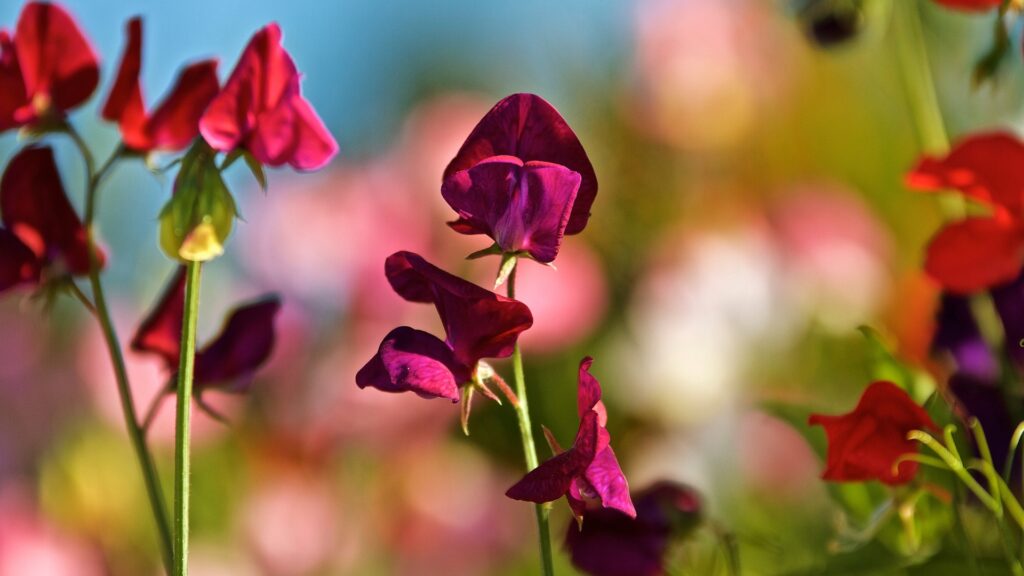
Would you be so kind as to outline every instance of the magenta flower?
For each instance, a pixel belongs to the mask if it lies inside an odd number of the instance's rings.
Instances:
[[[24,149],[12,158],[0,182],[0,220],[4,226],[0,231],[0,292],[21,283],[38,283],[43,276],[82,275],[89,273],[90,265],[86,230],[68,199],[57,168],[51,148],[31,146]],[[97,250],[97,264],[103,266],[104,256]]]
[[[293,61],[281,44],[282,32],[275,22],[263,28],[254,35],[240,57],[239,61],[221,92],[213,99],[200,120],[200,132],[212,148],[227,152],[239,148],[247,150],[262,164],[276,167],[286,164],[300,170],[315,170],[325,165],[337,153],[338,145],[307,100],[301,95],[299,74]]]
[[[579,233],[585,228],[597,190],[596,175],[583,147],[569,125],[548,102],[533,94],[514,94],[501,100],[480,121],[444,172],[442,193],[446,201],[459,215],[449,226],[462,234],[487,234],[506,253],[525,251],[538,261],[549,262],[556,257],[563,235]]]
[[[610,435],[606,429],[607,414],[601,398],[601,389],[598,381],[588,372],[594,360],[588,356],[580,362],[578,386],[578,412],[581,420],[577,436],[572,447],[548,460],[529,473],[505,493],[510,498],[538,503],[549,502],[565,496],[576,517],[580,520],[588,509],[601,508],[618,510],[630,517],[636,517],[636,512],[629,494],[628,484],[610,444]],[[557,451],[561,450],[556,446],[552,446]]]
[[[699,525],[701,518],[701,500],[694,490],[685,486],[662,481],[636,495],[637,513],[635,519],[611,508],[591,511],[582,526],[571,523],[567,530],[565,545],[576,568],[592,576],[659,576],[665,573],[665,555],[674,538],[683,537]]]
[[[274,295],[242,306],[232,311],[219,335],[196,353],[194,383],[198,403],[203,390],[214,389],[231,393],[242,393],[247,391],[257,370],[269,357],[275,344],[274,321],[281,303]],[[183,265],[177,271],[154,309],[145,319],[132,339],[131,348],[137,352],[155,354],[163,360],[169,373],[176,374],[179,366],[180,346],[184,310],[185,270]]]
[[[446,339],[442,340],[428,333],[404,326],[392,330],[381,343],[377,354],[357,373],[356,382],[360,388],[373,387],[386,392],[400,392],[411,391],[425,398],[442,397],[458,403],[460,386],[473,382],[479,361],[485,358],[499,358],[511,356],[518,335],[532,325],[532,316],[526,305],[494,293],[437,268],[418,255],[410,252],[397,252],[386,259],[385,274],[395,292],[408,301],[434,304],[446,333]]]

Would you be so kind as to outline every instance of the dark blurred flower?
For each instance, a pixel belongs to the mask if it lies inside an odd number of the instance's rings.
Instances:
[[[598,508],[615,509],[633,518],[637,515],[629,495],[628,484],[610,444],[610,435],[606,429],[607,415],[601,396],[601,389],[598,381],[589,372],[593,359],[587,356],[580,363],[578,378],[578,413],[581,420],[577,437],[572,447],[548,460],[532,471],[506,492],[507,496],[514,499],[540,503],[553,501],[565,495],[576,518],[582,518],[588,510]]]
[[[261,163],[275,167],[287,164],[298,170],[315,170],[327,164],[337,151],[338,145],[300,90],[300,76],[290,56],[281,45],[282,34],[278,24],[272,23],[255,34],[245,49],[229,79],[221,91],[212,101],[200,120],[200,131],[208,143],[217,150],[228,151],[243,147]]]
[[[1019,168],[1024,161],[1024,145],[1013,135],[1002,131],[973,135],[957,143],[949,154],[943,158],[923,157],[907,177],[907,185],[920,190],[937,191],[952,188],[992,209],[991,216],[968,217],[948,225],[931,240],[925,265],[926,271],[949,291],[962,294],[976,292],[1014,279],[1020,270],[1024,257],[1024,174]]]
[[[496,294],[435,267],[418,255],[410,252],[399,252],[390,256],[385,262],[385,274],[395,292],[408,301],[434,304],[445,328],[446,341],[427,333],[404,326],[392,330],[381,343],[377,354],[357,373],[356,382],[361,389],[370,386],[388,392],[412,391],[426,398],[442,397],[458,402],[460,386],[474,381],[479,361],[485,358],[501,358],[511,355],[518,335],[532,325],[532,316],[525,304]]]
[[[199,133],[199,120],[206,107],[220,89],[216,71],[217,61],[213,59],[205,60],[190,65],[184,69],[163,101],[151,114],[147,114],[143,100],[140,78],[142,55],[142,21],[139,16],[130,20],[127,26],[128,43],[122,56],[116,80],[102,110],[102,118],[118,123],[124,143],[130,149],[142,152],[157,150],[178,151],[188,146]]]
[[[828,454],[823,479],[835,482],[877,480],[890,485],[906,484],[917,474],[917,462],[901,462],[898,471],[892,468],[901,456],[917,453],[917,443],[907,438],[909,432],[922,429],[939,430],[931,418],[923,408],[914,402],[906,392],[891,382],[877,380],[866,389],[853,412],[838,416],[811,414],[808,424],[824,426],[828,441]]]
[[[967,11],[986,11],[1000,6],[1004,0],[932,0],[938,4],[950,8]]]
[[[692,488],[663,480],[635,495],[636,513],[635,519],[614,509],[600,509],[589,513],[581,526],[571,523],[568,527],[565,544],[575,568],[593,576],[658,576],[665,573],[664,563],[666,552],[673,538],[683,538],[700,524],[702,512],[700,497]]]
[[[232,311],[218,336],[195,353],[194,383],[197,399],[205,390],[214,389],[238,394],[247,391],[256,372],[271,354],[274,344],[274,320],[280,308],[280,301],[273,295],[249,304],[240,306]],[[140,325],[131,342],[133,351],[155,354],[162,358],[169,373],[176,374],[179,366],[180,344],[184,313],[185,267],[179,267],[156,306]]]
[[[799,6],[797,16],[809,40],[818,46],[825,48],[829,48],[843,44],[852,39],[858,34],[864,23],[863,5],[861,0],[799,0]]]
[[[444,172],[442,191],[444,198],[460,217],[449,225],[462,234],[488,234],[506,252],[526,250],[538,261],[549,262],[556,256],[563,234],[576,234],[585,229],[597,191],[596,175],[583,147],[565,120],[548,102],[533,94],[514,94],[499,101],[476,126]]]
[[[97,58],[89,42],[83,35],[70,15],[60,6],[47,2],[28,2],[20,14],[13,40],[5,30],[0,30],[0,130],[37,123],[48,118],[61,116],[64,112],[81,104],[91,96],[99,81],[99,68]]]
[[[31,146],[19,152],[9,163],[0,182],[0,217],[4,226],[0,230],[0,292],[21,283],[37,283],[46,271],[46,276],[83,275],[90,271],[90,263],[86,230],[70,203],[64,190],[51,148]],[[103,265],[104,255],[97,250],[98,265]]]

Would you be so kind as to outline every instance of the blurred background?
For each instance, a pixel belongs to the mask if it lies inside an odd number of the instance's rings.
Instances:
[[[97,117],[123,46],[123,23],[135,13],[145,17],[143,81],[148,102],[154,102],[186,61],[216,55],[224,79],[253,31],[275,19],[304,78],[303,90],[342,146],[338,159],[316,175],[271,172],[269,193],[263,195],[242,166],[231,170],[242,217],[225,257],[206,268],[199,342],[213,335],[233,305],[270,291],[284,296],[276,350],[247,397],[208,397],[233,420],[230,428],[194,413],[194,576],[445,575],[523,575],[536,573],[535,527],[530,507],[505,499],[502,492],[521,475],[521,453],[513,411],[479,401],[468,438],[459,431],[456,405],[356,388],[353,377],[389,329],[400,324],[438,329],[432,308],[405,303],[385,284],[383,259],[403,248],[485,285],[492,280],[497,261],[462,259],[485,244],[480,237],[457,236],[443,224],[453,216],[439,194],[441,172],[476,122],[499,98],[513,92],[536,92],[555,104],[578,134],[597,170],[600,188],[588,228],[565,242],[556,270],[525,261],[518,285],[537,322],[523,337],[533,417],[567,444],[576,432],[575,368],[583,355],[595,356],[593,372],[604,386],[616,450],[634,490],[666,478],[700,489],[709,518],[735,534],[746,574],[775,574],[814,566],[827,556],[837,512],[818,476],[821,465],[800,418],[781,418],[777,405],[796,413],[848,411],[871,378],[870,347],[856,328],[873,325],[905,360],[925,362],[937,289],[920,275],[923,245],[942,220],[934,199],[906,191],[901,178],[919,151],[893,43],[889,0],[869,0],[856,38],[826,51],[813,46],[795,3],[783,0],[647,0],[616,2],[521,0],[515,3],[346,1],[150,2],[64,0],[103,57],[103,87],[72,119],[102,159],[115,146],[118,132]],[[123,427],[112,374],[95,322],[69,298],[47,314],[23,291],[0,300],[0,575],[157,575],[157,553],[143,488]],[[158,249],[156,218],[172,183],[131,162],[119,167],[102,192],[100,234],[112,257],[105,277],[122,340],[127,341],[174,268]],[[1017,47],[991,83],[975,89],[967,79],[991,42],[992,16],[967,16],[921,1],[919,9],[949,133],[1019,123],[1024,83]],[[127,354],[138,406],[143,412],[166,377],[157,359]],[[172,484],[173,405],[167,402],[150,435],[167,488]],[[697,543],[675,560],[674,574],[713,574],[721,559],[713,543]],[[64,182],[80,207],[82,167],[69,143],[57,140]],[[0,27],[13,27],[21,5],[11,0],[0,5]],[[571,520],[567,506],[555,504],[556,547]],[[5,162],[19,145],[16,133],[0,136],[0,156]],[[558,573],[574,573],[562,556]]]

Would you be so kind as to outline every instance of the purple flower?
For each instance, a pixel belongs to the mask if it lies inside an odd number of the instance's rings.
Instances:
[[[597,190],[596,176],[584,149],[568,124],[548,102],[533,94],[514,94],[501,100],[480,121],[444,172],[442,195],[460,217],[449,225],[462,234],[487,234],[506,253],[525,251],[538,261],[549,262],[555,259],[563,234],[578,234],[585,228]]]
[[[601,398],[601,389],[598,381],[589,372],[593,359],[587,356],[580,362],[578,386],[578,412],[581,421],[577,435],[572,447],[548,460],[527,474],[505,493],[512,499],[541,503],[554,501],[565,495],[577,519],[582,518],[586,511],[597,508],[615,509],[633,518],[637,515],[629,494],[628,484],[610,444],[610,435],[606,429],[607,414]]]
[[[479,361],[485,358],[503,358],[511,355],[518,335],[532,325],[532,316],[526,305],[494,293],[437,268],[418,255],[410,252],[397,252],[386,259],[385,274],[395,292],[408,301],[435,304],[447,337],[444,341],[430,334],[404,326],[392,330],[383,340],[376,355],[357,373],[356,382],[360,388],[373,387],[388,392],[412,391],[425,398],[443,397],[458,403],[460,387],[473,381]]]
[[[586,520],[581,526],[571,522],[567,530],[565,545],[575,568],[593,576],[658,576],[665,573],[664,564],[666,551],[674,537],[683,537],[699,525],[701,518],[701,500],[694,490],[685,486],[662,481],[636,495],[636,518],[612,509],[599,509],[588,513]]]

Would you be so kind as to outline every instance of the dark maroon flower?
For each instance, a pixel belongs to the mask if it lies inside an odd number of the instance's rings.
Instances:
[[[582,525],[570,523],[567,530],[565,545],[576,568],[592,576],[659,576],[665,573],[665,556],[672,539],[682,538],[698,526],[701,520],[701,501],[696,491],[686,486],[664,481],[656,484],[636,495],[636,518],[631,517],[617,510],[605,508],[590,511]]]
[[[833,482],[877,480],[890,485],[905,484],[913,478],[919,468],[916,462],[903,462],[896,471],[893,466],[905,455],[917,453],[918,447],[916,442],[907,438],[908,432],[924,429],[938,431],[937,426],[925,410],[913,401],[905,391],[891,382],[877,381],[870,385],[864,392],[854,411],[838,416],[811,414],[809,424],[823,426],[828,439],[828,456],[823,478]]]
[[[281,45],[282,34],[278,25],[273,23],[258,31],[249,42],[223,89],[212,101],[200,120],[200,132],[213,149],[228,152],[242,147],[263,164],[276,167],[286,164],[300,170],[315,170],[325,165],[337,153],[338,145],[312,107],[300,93],[300,76],[290,56]]]
[[[194,63],[184,69],[162,103],[150,115],[146,112],[141,89],[140,78],[142,54],[142,20],[138,16],[130,20],[127,26],[128,41],[118,71],[117,77],[102,111],[102,118],[118,123],[125,146],[140,153],[155,150],[179,151],[187,147],[199,133],[199,120],[206,107],[218,92],[217,61],[212,59]]]
[[[0,181],[0,220],[4,226],[0,241],[4,248],[0,253],[0,290],[24,282],[37,282],[45,269],[47,276],[84,275],[91,271],[86,230],[68,200],[50,148],[31,146],[19,152],[10,162]],[[103,266],[104,254],[97,252],[98,265]]]
[[[98,60],[90,44],[79,29],[71,16],[60,6],[47,2],[29,2],[22,9],[13,40],[7,31],[0,30],[0,130],[34,123],[47,117],[58,116],[86,101],[98,85],[99,77]]]
[[[466,234],[486,234],[492,237],[505,252],[525,250],[537,259],[548,262],[555,258],[563,234],[576,234],[585,229],[597,191],[596,175],[583,147],[569,125],[548,102],[533,94],[514,94],[499,101],[480,121],[444,172],[442,191],[445,198],[460,217],[450,225],[457,231]]]
[[[236,308],[230,314],[219,335],[195,353],[194,384],[197,396],[207,389],[216,389],[225,392],[240,393],[247,390],[256,371],[269,357],[274,347],[274,320],[280,308],[279,300],[272,296]],[[179,267],[154,309],[145,319],[132,339],[131,346],[134,351],[159,355],[164,362],[169,373],[177,374],[180,356],[180,341],[183,323],[185,280],[185,267]]]
[[[628,484],[610,444],[610,436],[606,428],[607,414],[601,398],[600,384],[589,372],[593,359],[587,356],[580,362],[578,390],[578,411],[581,422],[576,439],[572,447],[548,460],[532,471],[505,493],[510,498],[538,503],[549,502],[565,496],[577,518],[582,518],[589,509],[608,508],[617,510],[633,518],[636,513],[629,494]]]
[[[410,252],[397,252],[386,259],[385,273],[395,292],[408,301],[434,304],[446,333],[444,341],[430,334],[407,327],[395,328],[384,338],[376,355],[357,373],[356,381],[359,388],[374,387],[387,392],[412,391],[425,398],[443,397],[458,402],[460,386],[473,382],[479,361],[485,358],[503,358],[511,355],[519,334],[530,327],[533,321],[530,311],[524,304],[496,294],[435,267],[418,255]]]

